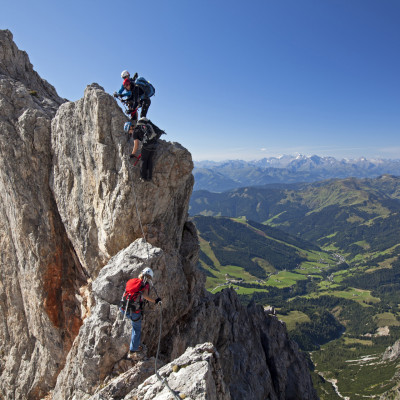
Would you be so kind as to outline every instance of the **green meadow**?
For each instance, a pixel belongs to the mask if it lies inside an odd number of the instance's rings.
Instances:
[[[288,331],[291,331],[295,329],[297,324],[303,323],[306,322],[310,322],[310,319],[308,315],[302,312],[298,311],[292,311],[287,314],[288,315],[283,315],[279,314],[279,310],[277,310],[277,315],[279,319],[285,322],[287,327]]]

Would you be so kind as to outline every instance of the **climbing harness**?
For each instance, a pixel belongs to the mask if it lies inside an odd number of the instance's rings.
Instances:
[[[136,166],[139,161],[141,157],[141,154],[137,155],[139,156],[133,156],[137,159],[136,160],[133,165]]]
[[[141,106],[142,105],[138,105],[135,109],[131,109],[129,105],[130,101],[126,99],[124,99],[120,96],[118,96],[118,98],[124,106],[125,110],[125,114],[129,115],[132,119],[135,114],[137,114],[138,110]],[[137,118],[136,119],[137,121]]]

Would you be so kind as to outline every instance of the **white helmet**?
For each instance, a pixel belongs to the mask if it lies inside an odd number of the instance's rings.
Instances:
[[[122,78],[124,79],[129,77],[130,75],[130,73],[126,70],[124,70],[123,72],[122,70],[121,77]]]
[[[147,275],[151,277],[152,279],[154,275],[154,274],[152,269],[148,267],[147,267],[142,271],[142,275],[145,276]]]

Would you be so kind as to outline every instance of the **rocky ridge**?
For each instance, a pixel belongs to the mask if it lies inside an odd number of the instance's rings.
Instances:
[[[0,212],[1,273],[0,292],[1,327],[0,332],[0,389],[5,398],[39,398],[55,385],[55,380],[81,324],[81,318],[76,309],[79,305],[74,295],[84,282],[81,269],[58,212],[49,184],[52,163],[50,134],[51,130],[51,120],[64,100],[58,97],[53,87],[41,79],[34,71],[25,52],[18,51],[9,31],[0,31]]]
[[[224,399],[316,399],[305,360],[294,343],[289,340],[284,325],[255,305],[242,307],[235,293],[227,290],[213,296],[204,290],[204,278],[196,269],[199,248],[195,227],[186,219],[193,183],[191,154],[177,143],[161,141],[156,153],[153,183],[138,183],[139,171],[129,161],[130,144],[122,129],[126,118],[114,99],[97,84],[88,85],[81,100],[69,103],[58,97],[54,89],[34,71],[26,54],[15,47],[10,31],[0,31],[1,56],[0,79],[0,187],[1,263],[0,302],[1,323],[0,336],[0,393],[7,399],[38,399],[50,394],[53,399],[118,398],[167,399],[168,394],[153,374],[151,366],[157,350],[161,317],[161,334],[160,374],[166,378],[172,388],[191,398]],[[147,347],[147,359],[132,365],[123,359],[128,347],[131,327],[124,321],[117,321],[117,306],[126,280],[137,275],[144,265],[154,268],[156,289],[163,301],[162,314],[159,309],[149,309],[143,324],[143,340]],[[122,376],[126,385],[121,388]]]
[[[400,399],[400,386],[399,379],[400,375],[398,370],[399,366],[397,364],[397,371],[393,377],[393,381],[397,382],[395,386],[380,396],[379,400],[396,400]],[[397,360],[400,356],[400,340],[397,340],[393,345],[388,347],[382,355],[382,361],[393,361]]]

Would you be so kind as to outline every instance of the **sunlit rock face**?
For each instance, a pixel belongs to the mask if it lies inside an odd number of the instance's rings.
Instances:
[[[162,373],[175,390],[190,397],[210,399],[316,399],[306,364],[296,345],[288,339],[285,326],[259,306],[242,307],[234,291],[227,290],[213,296],[204,289],[205,278],[197,269],[199,246],[196,228],[186,217],[193,185],[191,153],[178,144],[161,140],[154,157],[153,182],[139,182],[139,165],[134,166],[128,157],[133,145],[122,129],[126,118],[115,100],[97,84],[88,85],[81,100],[68,102],[58,96],[55,90],[34,71],[26,54],[17,49],[9,31],[0,31],[0,224],[1,262],[0,299],[0,397],[16,399],[39,399],[50,393],[53,399],[112,398],[116,392],[120,398],[151,398],[167,396],[166,390],[153,375],[152,367],[159,340],[161,344],[158,362]],[[127,280],[138,275],[146,265],[154,270],[154,287],[151,294],[162,298],[162,307],[149,306],[143,320],[143,341],[147,348],[146,357],[139,364],[124,360],[130,337],[130,324],[119,315],[118,304]],[[121,388],[121,374],[127,377]]]
[[[126,118],[114,99],[95,83],[86,88],[83,99],[76,102],[69,102],[61,106],[52,122],[52,148],[54,165],[53,169],[52,186],[59,211],[70,239],[82,264],[91,276],[95,276],[113,255],[139,237],[143,235],[140,224],[142,223],[144,234],[149,242],[168,250],[179,249],[183,226],[187,217],[188,204],[193,186],[193,177],[191,173],[193,165],[190,153],[177,143],[160,142],[154,158],[153,183],[139,183],[139,164],[135,168],[129,158],[131,147],[123,128]]]
[[[0,392],[7,398],[38,398],[52,387],[82,322],[75,293],[85,280],[79,261],[67,236],[49,185],[52,168],[51,143],[51,120],[59,106],[64,100],[59,97],[54,89],[34,71],[26,53],[18,50],[9,31],[0,31],[0,229],[1,257],[0,308],[1,327],[0,332]]]

